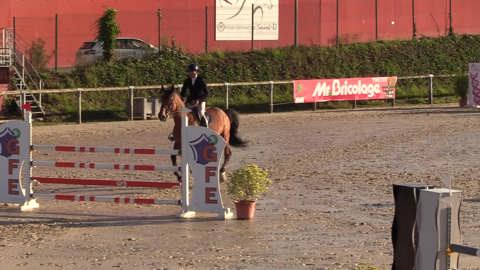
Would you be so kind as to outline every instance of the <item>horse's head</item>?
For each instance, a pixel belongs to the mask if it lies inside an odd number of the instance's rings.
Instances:
[[[169,115],[173,114],[177,112],[181,109],[183,102],[182,100],[176,91],[174,85],[172,85],[169,89],[165,89],[162,85],[163,94],[161,98],[161,106],[159,114],[158,112],[158,117],[160,121],[165,121],[168,119]]]

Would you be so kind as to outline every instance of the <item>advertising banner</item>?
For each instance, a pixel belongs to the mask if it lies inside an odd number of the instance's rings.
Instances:
[[[470,63],[469,66],[469,82],[467,94],[467,105],[475,107],[480,106],[480,63]]]
[[[352,78],[330,79],[302,80],[294,80],[294,99],[295,103],[310,103],[315,102],[338,101],[363,100],[394,99],[395,95],[395,89],[397,77],[369,77],[365,78]]]
[[[253,13],[253,23],[254,25],[253,40],[278,40],[279,26],[279,0],[237,0],[233,1],[227,0],[216,0],[215,15],[216,40],[252,40],[252,11]]]

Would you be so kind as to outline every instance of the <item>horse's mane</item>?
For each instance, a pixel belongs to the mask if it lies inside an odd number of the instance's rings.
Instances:
[[[163,100],[173,95],[174,96],[177,98],[179,98],[183,101],[180,97],[180,95],[179,93],[175,88],[173,84],[172,86],[167,89],[166,89],[162,86],[161,90],[163,91],[163,94],[161,98]]]
[[[162,85],[162,89],[163,93],[161,97],[161,103],[164,104],[169,104],[167,103],[172,102],[178,106],[175,107],[183,107],[186,105],[185,104],[179,92],[176,90],[174,85],[173,85],[167,89],[165,89]],[[171,96],[173,99],[171,102],[170,100]]]

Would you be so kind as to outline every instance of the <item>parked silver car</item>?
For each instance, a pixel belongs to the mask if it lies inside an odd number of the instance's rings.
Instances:
[[[141,58],[146,55],[150,53],[154,53],[158,52],[158,48],[140,39],[134,38],[122,37],[116,39],[116,47],[113,52],[114,57],[119,60],[126,58]],[[76,65],[80,65],[79,66],[92,64],[102,59],[103,57],[103,42],[95,41],[89,41],[83,43],[76,53]]]

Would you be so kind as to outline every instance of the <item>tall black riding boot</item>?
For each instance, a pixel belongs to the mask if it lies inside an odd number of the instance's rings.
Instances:
[[[207,117],[201,117],[200,121],[200,125],[204,127],[207,127],[208,129],[208,122],[206,118]]]

